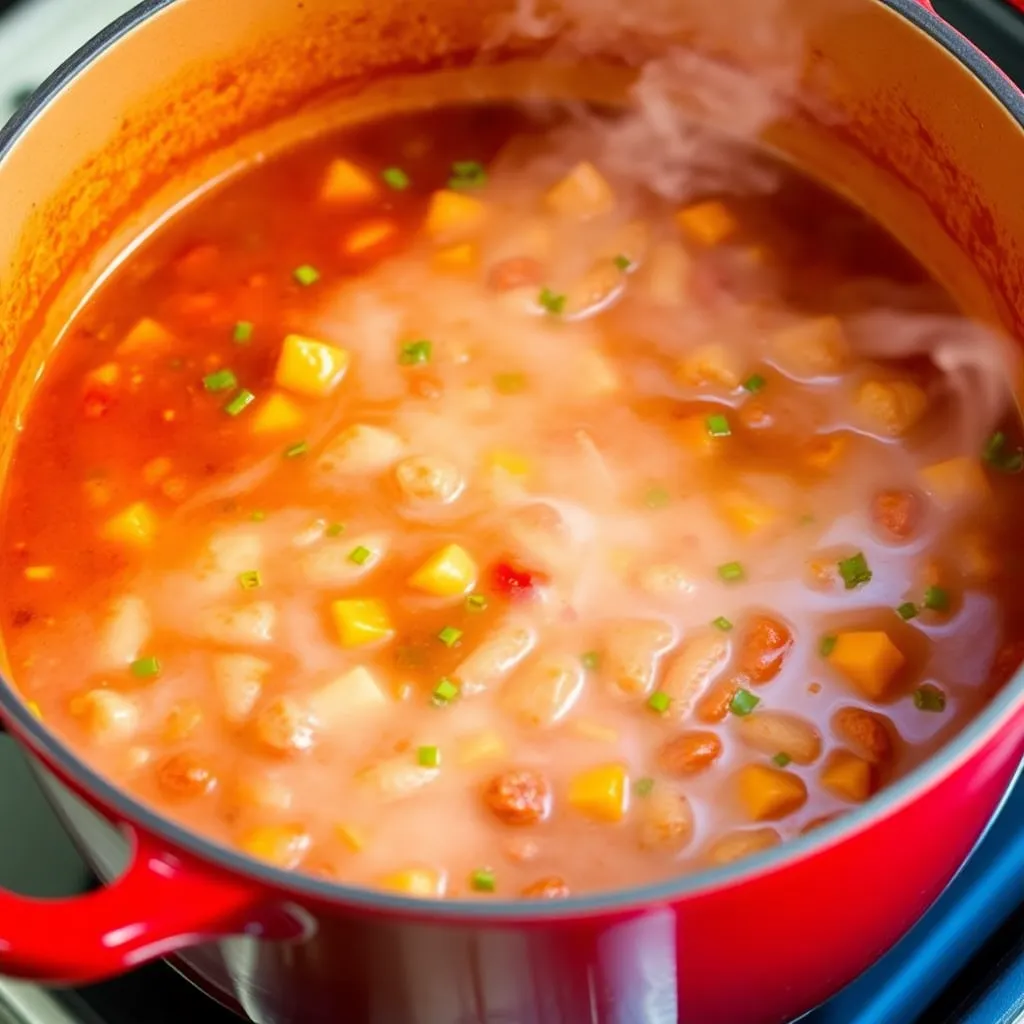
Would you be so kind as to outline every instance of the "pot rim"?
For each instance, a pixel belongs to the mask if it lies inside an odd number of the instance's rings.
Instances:
[[[58,774],[73,780],[116,818],[191,855],[199,861],[288,894],[367,911],[385,911],[397,916],[486,924],[533,921],[544,922],[634,911],[696,897],[780,870],[846,840],[902,809],[979,753],[1016,714],[1024,714],[1024,670],[1019,669],[1005,687],[956,737],[872,800],[812,832],[728,866],[693,872],[672,880],[551,901],[517,901],[423,900],[339,883],[273,867],[188,830],[122,790],[95,771],[38,720],[5,677],[0,673],[0,707],[33,752]],[[128,33],[179,0],[142,0],[63,62],[0,131],[0,163],[31,126],[83,70],[117,44]],[[964,64],[1024,129],[1024,94],[980,50],[919,0],[871,0],[897,12]]]

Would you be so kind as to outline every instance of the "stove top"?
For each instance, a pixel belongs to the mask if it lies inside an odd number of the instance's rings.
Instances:
[[[838,996],[803,1019],[801,1024],[1024,1024],[1024,782],[1023,778],[966,868],[921,922],[896,948]],[[0,1024],[178,1024],[185,1019],[200,1024],[237,1024],[239,1018],[198,991],[167,964],[159,963],[89,989],[57,992],[0,979]],[[37,784],[21,752],[9,738],[0,736],[0,821],[17,823],[17,834],[7,831],[0,846],[0,885],[34,896],[53,897],[85,891],[95,883]],[[37,83],[90,36],[135,4],[127,0],[0,0],[0,63],[0,118],[13,112]],[[1024,85],[1024,16],[1003,0],[933,0],[936,9],[981,46],[1016,80]]]

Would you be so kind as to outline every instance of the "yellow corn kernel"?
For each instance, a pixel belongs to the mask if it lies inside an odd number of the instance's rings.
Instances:
[[[252,432],[257,435],[286,432],[295,430],[305,422],[305,413],[299,405],[283,394],[274,391],[258,408],[251,422]]]
[[[524,477],[529,475],[532,470],[532,463],[530,459],[520,453],[510,450],[494,450],[487,455],[487,462],[493,468],[503,470],[511,475]]]
[[[445,271],[456,271],[470,269],[476,265],[478,258],[477,247],[471,243],[463,243],[440,249],[434,254],[433,261],[435,268]]]
[[[833,433],[816,438],[805,447],[803,454],[804,465],[814,470],[823,471],[829,468],[841,458],[847,447],[847,439],[841,435]]]
[[[120,377],[121,369],[117,363],[109,362],[98,367],[89,373],[89,378],[94,382],[110,386],[116,384]]]
[[[328,168],[320,193],[322,200],[338,203],[362,201],[374,198],[379,193],[377,183],[364,171],[349,161],[341,158],[332,161]]]
[[[847,750],[837,750],[831,754],[821,773],[821,781],[823,786],[842,799],[854,802],[863,802],[871,795],[873,787],[873,771],[871,763]]]
[[[44,565],[38,566],[29,566],[24,571],[24,579],[31,581],[48,581],[54,579],[56,571],[54,566]]]
[[[487,210],[485,203],[476,197],[448,190],[440,190],[433,194],[426,217],[424,227],[430,237],[439,240],[468,235],[478,230],[486,218]]]
[[[349,824],[339,824],[334,827],[335,834],[345,847],[354,853],[358,853],[365,849],[367,842],[367,837],[364,831],[359,827]]]
[[[238,844],[241,850],[249,855],[278,867],[290,870],[298,867],[306,856],[311,845],[311,837],[305,829],[297,825],[267,825],[254,828],[244,835]]]
[[[675,215],[676,223],[688,238],[705,246],[713,246],[722,242],[736,231],[737,223],[731,212],[721,201],[710,200],[697,203],[681,209]]]
[[[157,527],[157,517],[150,507],[141,501],[129,506],[107,521],[102,528],[102,534],[107,540],[140,546],[149,545],[154,538]]]
[[[759,764],[750,764],[741,769],[738,775],[739,797],[749,817],[756,822],[780,819],[797,810],[807,801],[807,788],[801,778],[793,773]]]
[[[144,317],[135,323],[118,346],[117,353],[121,355],[139,353],[154,349],[161,349],[169,347],[176,342],[174,335],[156,320]]]
[[[951,506],[961,502],[970,502],[981,503],[990,497],[990,487],[982,467],[977,459],[966,456],[960,456],[926,467],[919,472],[924,490],[935,500],[942,505]]]
[[[870,699],[877,700],[884,698],[892,681],[904,664],[905,657],[884,631],[856,631],[836,634],[834,646],[828,656],[829,663],[859,689]]]
[[[43,713],[38,703],[34,701],[27,701],[26,706],[30,713],[39,720],[43,720]]]
[[[778,509],[762,501],[753,494],[745,490],[734,489],[721,492],[715,499],[720,514],[730,527],[739,534],[749,536],[764,530],[778,521],[779,517]]]
[[[386,220],[372,220],[353,229],[345,238],[344,248],[347,253],[354,255],[365,252],[383,243],[396,234],[397,228],[393,222]]]
[[[457,544],[450,544],[435,553],[409,578],[409,583],[413,588],[438,597],[456,597],[461,596],[473,588],[477,582],[478,572],[477,566],[466,550]]]
[[[615,194],[608,182],[591,163],[585,161],[578,164],[560,181],[550,188],[545,197],[545,203],[549,210],[561,216],[584,220],[610,213],[615,207]]]
[[[836,374],[843,369],[849,354],[849,346],[841,323],[836,317],[826,316],[794,323],[775,332],[771,339],[772,351],[782,370],[800,379],[805,379]]]
[[[571,723],[572,731],[582,738],[602,743],[615,744],[619,739],[619,734],[616,729],[593,720],[582,719]]]
[[[405,895],[424,898],[439,897],[443,896],[446,888],[446,879],[443,873],[427,868],[409,868],[390,874],[380,880],[380,887],[389,891]]]
[[[343,379],[349,365],[350,357],[347,351],[319,341],[296,334],[290,334],[285,338],[275,373],[275,383],[281,387],[299,394],[314,397],[323,397],[333,392]]]
[[[707,427],[706,417],[695,415],[686,417],[678,422],[676,430],[676,435],[681,445],[694,455],[702,459],[714,456],[720,449],[720,439],[711,436]]]
[[[578,811],[594,820],[613,822],[621,820],[626,811],[628,791],[626,768],[621,764],[613,763],[586,770],[574,776],[569,785],[568,801]]]
[[[458,752],[458,764],[463,765],[475,764],[482,761],[495,760],[504,757],[507,752],[507,747],[501,736],[494,732],[482,732],[465,737],[459,741]]]
[[[341,645],[348,648],[357,647],[388,639],[393,635],[394,629],[386,607],[381,601],[374,599],[343,599],[332,602],[331,611]]]

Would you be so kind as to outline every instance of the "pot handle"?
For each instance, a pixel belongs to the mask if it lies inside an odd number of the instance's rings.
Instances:
[[[129,827],[133,855],[125,872],[111,884],[87,894],[57,899],[36,899],[0,889],[0,974],[52,984],[82,984],[98,981],[201,941],[241,933],[270,938],[294,937],[298,930],[295,921],[276,909],[266,912],[258,887],[211,869],[195,865],[157,845],[156,841]]]

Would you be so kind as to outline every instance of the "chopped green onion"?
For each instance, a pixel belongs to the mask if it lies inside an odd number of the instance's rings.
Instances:
[[[304,287],[310,286],[318,282],[320,278],[320,273],[313,265],[305,264],[296,268],[293,272],[293,276],[297,283]]]
[[[549,287],[543,287],[538,296],[538,304],[551,315],[561,315],[564,311],[567,299],[566,295],[553,292]]]
[[[399,167],[388,167],[381,172],[381,178],[386,185],[390,188],[397,191],[402,191],[408,188],[410,183],[410,179],[407,173]]]
[[[335,522],[328,526],[325,532],[326,536],[334,538],[344,533],[345,529],[345,525],[339,522]]]
[[[740,717],[748,716],[756,707],[760,702],[760,698],[756,696],[748,690],[741,688],[736,693],[730,703],[729,710],[734,714]]]
[[[946,704],[945,694],[936,686],[929,684],[925,684],[914,691],[913,698],[915,707],[922,711],[935,712],[941,712],[945,710]]]
[[[650,709],[659,714],[664,714],[668,709],[671,702],[669,695],[662,691],[655,691],[648,700],[647,704]]]
[[[626,254],[619,254],[614,257],[614,264],[616,268],[624,272],[629,271],[633,266],[633,262]]]
[[[949,593],[944,589],[938,586],[929,586],[925,592],[923,603],[927,609],[935,611],[944,611],[948,610],[950,603]]]
[[[844,581],[846,590],[852,590],[869,582],[872,578],[872,572],[863,553],[859,552],[854,555],[838,562],[838,569]]]
[[[714,414],[706,417],[706,428],[709,435],[713,437],[726,437],[731,436],[731,429],[727,417],[722,414]]]
[[[262,586],[262,579],[259,570],[249,570],[239,574],[238,581],[241,587],[247,590],[256,589]]]
[[[511,395],[521,393],[526,387],[527,383],[525,375],[521,373],[501,373],[494,376],[494,386],[499,393],[505,395]]]
[[[671,497],[668,491],[662,486],[654,486],[645,493],[644,500],[644,504],[651,509],[659,509],[664,508],[670,504]]]
[[[359,545],[350,552],[349,556],[349,560],[358,565],[363,566],[372,556],[372,551],[363,545]]]
[[[295,458],[305,454],[308,452],[308,445],[306,441],[300,441],[286,448],[284,452],[284,457],[289,458]]]
[[[743,389],[752,394],[759,392],[765,387],[766,381],[764,377],[755,373],[750,376],[742,385]]]
[[[483,187],[487,181],[487,174],[483,165],[477,161],[457,161],[452,164],[452,173],[448,183],[448,189],[459,190]]]
[[[463,631],[455,627],[450,626],[446,626],[437,635],[438,640],[447,647],[451,648],[460,640],[463,635]]]
[[[262,510],[254,510],[249,514],[249,519],[254,522],[262,522],[266,520],[266,512]]]
[[[655,783],[655,779],[648,777],[643,777],[636,780],[633,786],[633,790],[636,796],[643,798],[649,796],[653,790]]]
[[[919,612],[917,606],[912,602],[904,602],[896,608],[897,613],[904,621],[908,621],[916,617]]]
[[[444,706],[450,704],[458,695],[459,691],[457,685],[445,676],[439,682],[434,689],[432,695],[432,702],[437,706]]]
[[[798,521],[798,525],[803,526],[814,525],[815,519],[814,514],[806,513],[801,515]]]
[[[599,652],[595,651],[588,651],[581,656],[581,663],[585,670],[590,671],[596,671],[600,666],[601,658]]]
[[[987,441],[983,451],[983,459],[990,466],[1000,472],[1011,474],[1020,473],[1024,468],[1024,451],[1019,447],[1014,451],[1007,451],[1007,439],[1004,433],[1000,431],[993,434]]]
[[[153,656],[146,656],[135,660],[131,663],[130,668],[131,673],[137,678],[144,679],[153,678],[159,675],[161,670],[161,666],[157,657]]]
[[[244,321],[240,321],[235,324],[233,331],[233,341],[239,344],[246,344],[252,339],[254,331],[254,326],[252,322]]]
[[[717,570],[719,578],[725,582],[737,582],[745,579],[745,572],[741,563],[737,562],[729,562],[719,566]]]
[[[237,416],[249,406],[255,399],[255,395],[249,390],[243,389],[236,394],[224,407],[225,411],[232,416]]]
[[[419,765],[425,767],[436,767],[440,766],[441,760],[440,749],[436,746],[420,746],[417,752],[417,760]]]
[[[475,891],[482,892],[494,892],[496,889],[496,877],[494,872],[490,869],[478,869],[473,871],[470,877],[470,882],[471,886]]]
[[[780,768],[785,768],[791,763],[792,759],[786,752],[780,752],[772,757],[772,762]]]
[[[733,623],[724,616],[720,616],[712,621],[712,625],[723,632],[730,631],[733,627]]]
[[[405,366],[422,365],[430,362],[432,354],[432,341],[421,339],[401,345],[399,356],[399,364]]]
[[[481,611],[486,609],[488,605],[488,600],[485,595],[473,593],[468,595],[465,600],[466,607],[472,611]]]
[[[203,383],[206,390],[212,392],[218,392],[232,389],[237,387],[237,379],[234,373],[229,369],[222,369],[209,374],[203,378]]]
[[[819,646],[819,654],[825,658],[829,657],[836,645],[838,638],[834,635],[827,635],[821,638]]]

